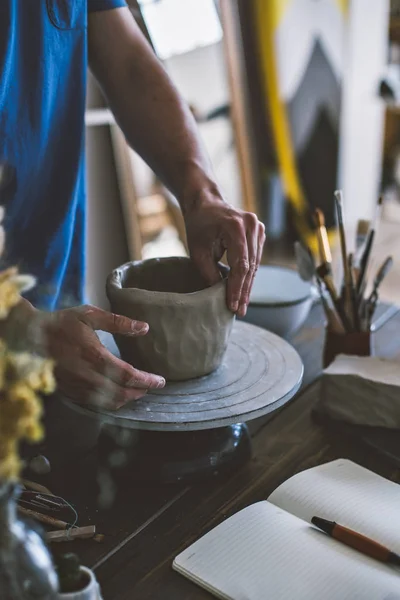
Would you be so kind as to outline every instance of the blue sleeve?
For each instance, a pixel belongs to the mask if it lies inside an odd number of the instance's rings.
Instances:
[[[124,7],[128,6],[126,0],[88,0],[88,12],[102,11],[117,8]]]

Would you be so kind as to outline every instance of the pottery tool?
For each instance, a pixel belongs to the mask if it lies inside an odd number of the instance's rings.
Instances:
[[[29,481],[31,480],[22,479],[21,482],[24,487],[31,490],[45,494],[52,496],[54,495],[48,488],[42,485],[35,482]]]
[[[352,304],[352,298],[353,294],[352,289],[352,279],[348,261],[346,237],[345,231],[343,209],[343,195],[341,190],[337,190],[334,194],[338,221],[339,235],[344,277],[344,287],[345,291],[344,298],[344,306],[346,314],[349,318],[349,320],[353,321],[354,310]]]
[[[44,524],[64,530],[69,528],[70,526],[68,523],[47,515],[45,515],[32,509],[25,508],[19,505],[18,506],[18,511],[23,515],[34,519]]]
[[[383,201],[383,197],[381,196],[378,201],[374,224],[369,230],[364,250],[361,257],[360,262],[360,270],[358,279],[357,284],[357,293],[359,296],[363,285],[367,270],[368,264],[370,257],[378,223],[380,218],[382,207]]]
[[[45,536],[48,542],[61,542],[72,541],[75,539],[91,539],[95,537],[96,532],[96,528],[93,524],[89,526],[71,528],[69,531],[61,530],[57,531],[47,532]]]
[[[62,499],[61,498],[61,503],[55,495],[53,500],[53,498],[51,498],[51,499],[42,495],[38,494],[36,497],[37,500],[42,501],[48,505],[55,508],[55,509],[59,510],[62,508],[68,507],[69,505],[67,502]]]
[[[71,530],[75,528],[78,521],[78,515],[74,507],[68,501],[61,497],[53,494],[49,491],[49,493],[41,491],[33,491],[25,489],[18,500],[17,506],[20,513],[25,516],[29,517],[51,527],[64,530],[68,534]],[[56,512],[65,509],[69,509],[73,514],[73,521],[67,522],[49,515],[43,513],[42,511]],[[35,488],[39,486],[42,490],[47,488],[38,484],[33,484]],[[31,486],[33,482],[24,482]]]
[[[44,503],[39,502],[33,499],[27,500],[22,499],[24,498],[20,498],[18,501],[18,505],[22,504],[26,505],[27,508],[31,507],[34,511],[36,507],[37,507],[48,511],[55,510],[50,508]]]
[[[393,265],[393,257],[388,257],[381,266],[378,271],[375,277],[373,284],[373,288],[370,295],[365,303],[366,307],[366,318],[370,325],[372,318],[375,311],[378,300],[378,291],[381,284],[391,269]]]
[[[36,492],[29,492],[23,491],[17,503],[27,504],[33,508],[36,506],[47,511],[52,512],[57,512],[64,508],[68,508],[66,504],[61,504],[57,502],[51,502],[48,498],[41,496]]]

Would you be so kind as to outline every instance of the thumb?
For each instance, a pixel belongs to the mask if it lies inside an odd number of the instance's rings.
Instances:
[[[206,253],[202,254],[193,254],[192,259],[197,268],[200,272],[203,277],[206,281],[209,286],[213,285],[217,283],[221,280],[222,276],[219,268],[217,262],[214,257],[211,253]]]
[[[92,306],[84,306],[79,309],[81,314],[80,319],[94,330],[99,330],[114,334],[138,336],[147,334],[149,327],[147,323],[133,320],[125,316],[120,315]]]

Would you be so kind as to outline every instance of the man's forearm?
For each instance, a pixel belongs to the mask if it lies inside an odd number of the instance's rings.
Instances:
[[[108,100],[111,108],[129,143],[144,159],[178,199],[184,212],[207,193],[218,198],[220,194],[214,179],[209,160],[200,142],[195,121],[187,105],[180,97],[165,71],[127,10],[119,9],[106,14],[96,13],[89,18],[89,34],[90,65]],[[119,39],[110,39],[114,34]]]

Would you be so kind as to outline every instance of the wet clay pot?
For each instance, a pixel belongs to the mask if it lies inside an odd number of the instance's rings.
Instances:
[[[226,307],[226,285],[227,269],[220,264],[222,280],[209,288],[190,259],[178,257],[146,260],[128,263],[114,270],[108,277],[106,289],[112,311],[149,324],[150,329],[146,336],[140,337],[114,336],[123,359],[137,368],[160,375],[171,381],[181,381],[208,375],[220,365],[226,350],[234,319],[234,315]]]

